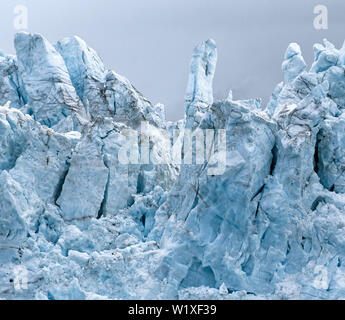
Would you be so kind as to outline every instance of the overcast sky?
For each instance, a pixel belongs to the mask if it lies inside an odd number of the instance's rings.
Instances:
[[[15,6],[20,4],[27,5],[29,32],[40,33],[54,43],[59,39],[67,36],[78,35],[99,53],[107,67],[125,76],[153,103],[165,103],[168,119],[175,120],[182,118],[184,113],[184,96],[188,75],[189,62],[194,46],[204,39],[213,38],[218,45],[218,62],[214,86],[214,94],[216,98],[226,97],[229,89],[233,89],[235,99],[262,97],[266,103],[276,84],[282,80],[281,69],[282,57],[289,42],[297,42],[301,45],[304,56],[309,65],[312,60],[312,44],[326,38],[334,43],[337,47],[341,46],[345,38],[345,0],[155,0],[0,0],[0,49],[8,53],[14,53],[13,44],[13,36],[16,31],[13,24]],[[327,5],[329,13],[328,30],[316,30],[313,26],[314,15],[313,10],[317,4]]]

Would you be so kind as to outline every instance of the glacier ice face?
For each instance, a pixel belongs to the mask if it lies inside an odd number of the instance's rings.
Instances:
[[[19,84],[19,89],[26,104],[21,108],[25,108],[26,113],[33,115],[34,119],[47,126],[64,131],[71,131],[77,128],[83,121],[85,116],[83,106],[75,91],[70,78],[65,64],[62,58],[52,45],[41,35],[32,35],[23,32],[16,35],[14,42],[18,60]]]
[[[117,122],[124,123],[131,127],[137,128],[141,121],[149,121],[157,126],[164,127],[165,123],[162,112],[155,108],[148,100],[144,98],[140,92],[136,90],[128,80],[112,71],[106,69],[101,59],[98,55],[92,48],[88,47],[84,41],[78,37],[72,37],[63,39],[57,43],[56,48],[63,58],[73,84],[79,97],[81,100],[90,119],[94,121],[98,118],[111,117]]]
[[[0,100],[0,104],[3,105],[10,101],[12,105],[17,106],[24,104],[23,98],[19,90],[19,86],[18,69],[15,57],[11,56],[0,55],[0,70],[1,74],[0,83],[1,89]]]
[[[88,106],[89,102],[88,99],[92,94],[92,89],[97,89],[97,84],[104,82],[106,70],[104,65],[101,59],[93,49],[88,47],[84,41],[78,37],[74,37],[70,38],[65,38],[59,41],[55,46],[57,50],[61,55],[65,63],[72,82],[80,99],[83,101],[84,105]]]
[[[315,59],[309,72],[299,46],[293,43],[288,46],[282,66],[284,81],[277,85],[267,106],[262,108],[260,99],[234,100],[232,91],[225,100],[213,102],[212,84],[217,60],[217,50],[214,40],[207,40],[196,47],[193,54],[185,98],[186,115],[182,121],[166,122],[163,104],[153,105],[124,77],[106,68],[97,53],[78,37],[66,38],[53,45],[40,35],[20,33],[15,38],[16,56],[0,55],[0,105],[0,178],[0,298],[15,299],[329,299],[343,299],[345,295],[345,212],[344,181],[345,127],[345,46],[339,50],[326,40],[314,46]],[[18,269],[27,288],[16,288]],[[200,150],[204,156],[199,163]]]

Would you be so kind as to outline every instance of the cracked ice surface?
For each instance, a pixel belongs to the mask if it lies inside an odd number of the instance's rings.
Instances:
[[[165,121],[164,105],[153,105],[124,77],[106,68],[97,53],[78,37],[66,38],[53,45],[40,35],[20,33],[15,37],[16,56],[0,55],[0,137],[0,299],[324,299],[345,299],[345,133],[345,46],[338,50],[328,40],[314,46],[315,58],[309,72],[299,46],[293,42],[287,47],[282,67],[284,81],[277,85],[267,106],[262,108],[260,99],[234,100],[231,91],[226,99],[213,102],[212,83],[217,63],[217,50],[214,40],[207,40],[196,47],[191,62],[186,94],[186,114],[184,119],[175,123]],[[174,162],[170,152],[171,143],[184,158],[189,131],[195,134],[201,131],[213,132],[211,139],[213,151],[206,146],[204,163],[192,164]],[[148,145],[152,161],[127,164],[120,161],[121,150],[127,143],[125,132],[139,131],[144,120],[148,129],[135,139],[142,143],[140,149],[130,148],[129,153],[141,159],[147,159],[142,145]],[[224,155],[224,166],[218,171],[213,160]],[[220,131],[225,132],[225,151],[221,149]],[[18,288],[18,270],[23,270],[20,281],[26,285]]]

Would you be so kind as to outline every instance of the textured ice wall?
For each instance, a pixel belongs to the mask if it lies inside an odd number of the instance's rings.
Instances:
[[[318,299],[345,298],[345,163],[343,159],[345,152],[345,46],[338,51],[329,41],[314,46],[315,60],[309,72],[298,44],[289,44],[282,66],[284,81],[277,86],[267,107],[262,107],[259,99],[235,101],[230,93],[225,100],[213,102],[212,85],[217,59],[216,43],[211,39],[196,46],[192,59],[186,94],[186,118],[175,123],[165,121],[163,104],[154,106],[135,89],[128,80],[105,67],[101,58],[78,37],[62,39],[54,47],[43,36],[20,33],[15,38],[16,56],[0,56],[0,105],[0,158],[0,298],[73,299],[272,299]],[[190,134],[196,136],[206,132],[204,161],[200,163],[175,162],[171,153],[171,142],[184,161],[189,157],[186,147],[190,141]],[[125,155],[137,158],[138,162],[129,164],[119,161]],[[138,145],[128,145],[128,132]],[[197,148],[190,155],[197,157]]]

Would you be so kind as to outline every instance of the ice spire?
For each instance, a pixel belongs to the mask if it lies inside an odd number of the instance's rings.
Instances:
[[[284,77],[284,82],[287,84],[293,81],[300,74],[306,69],[306,64],[301,53],[301,51],[300,46],[296,43],[291,43],[288,47],[285,53],[284,59],[285,59],[282,65],[282,69]]]
[[[200,44],[194,49],[193,56],[191,61],[190,68],[189,79],[185,99],[187,104],[198,102],[204,103],[208,105],[213,104],[213,93],[212,84],[216,67],[217,57],[217,51],[215,41],[211,39],[204,41]]]
[[[212,86],[217,60],[217,51],[215,41],[211,39],[203,42],[196,47],[195,47],[190,65],[189,78],[185,97],[186,105],[186,126],[193,128],[194,124],[199,122],[204,112],[213,102],[213,90]]]

